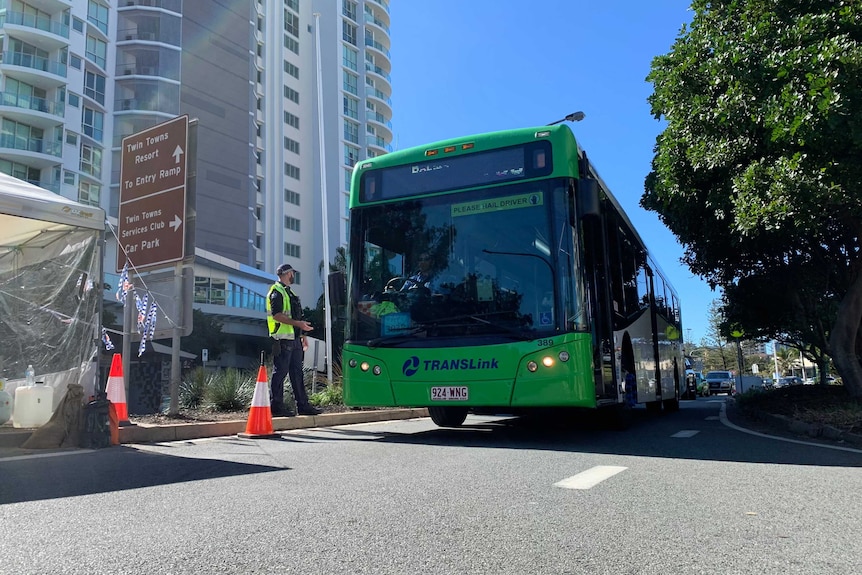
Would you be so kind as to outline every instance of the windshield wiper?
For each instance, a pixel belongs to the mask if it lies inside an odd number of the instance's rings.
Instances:
[[[394,342],[403,339],[408,339],[412,336],[428,328],[424,324],[411,328],[402,330],[402,333],[393,334],[368,340],[366,344],[370,349],[372,349],[385,342]]]

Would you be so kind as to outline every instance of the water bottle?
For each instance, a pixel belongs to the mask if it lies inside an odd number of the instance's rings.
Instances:
[[[33,386],[35,383],[35,371],[31,363],[26,369],[25,374],[26,384],[29,386]]]

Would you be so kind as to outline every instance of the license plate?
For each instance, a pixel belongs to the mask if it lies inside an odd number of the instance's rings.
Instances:
[[[431,401],[468,401],[468,386],[435,386],[431,388]]]

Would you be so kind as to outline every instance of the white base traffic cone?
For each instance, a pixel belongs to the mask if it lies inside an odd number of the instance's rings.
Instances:
[[[257,380],[255,387],[246,428],[245,433],[239,433],[238,436],[244,438],[272,438],[281,436],[273,432],[272,414],[269,397],[269,384],[266,369],[262,364],[259,369]]]
[[[115,407],[119,426],[127,426],[132,425],[128,418],[128,409],[125,392],[125,383],[123,374],[121,354],[115,353],[112,358],[112,361],[106,388],[107,398]]]

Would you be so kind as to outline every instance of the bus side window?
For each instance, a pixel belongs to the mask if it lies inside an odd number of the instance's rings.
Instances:
[[[647,307],[650,305],[649,286],[649,281],[647,273],[647,269],[642,262],[638,269],[637,284],[637,292],[639,299],[639,304],[641,308]]]

